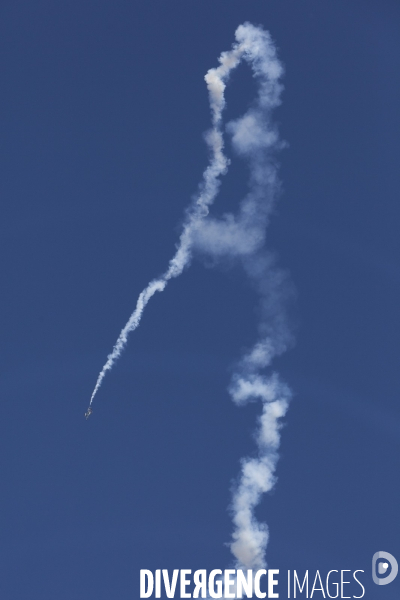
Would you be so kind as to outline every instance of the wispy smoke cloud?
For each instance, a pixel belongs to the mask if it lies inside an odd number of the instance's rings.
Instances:
[[[234,494],[231,507],[234,527],[231,549],[239,568],[256,569],[265,567],[265,550],[268,540],[268,527],[255,519],[254,510],[262,495],[273,487],[280,440],[280,422],[286,412],[291,392],[275,373],[265,374],[274,357],[285,351],[292,341],[283,306],[288,287],[285,274],[276,267],[273,256],[264,250],[267,224],[280,188],[275,159],[276,152],[283,146],[271,117],[273,109],[280,104],[282,68],[269,33],[246,22],[235,30],[236,41],[231,50],[221,54],[218,67],[209,70],[205,77],[208,90],[212,115],[212,127],[205,137],[211,152],[210,162],[204,172],[197,196],[188,208],[176,252],[163,275],[151,281],[139,296],[136,307],[124,328],[100,373],[90,400],[91,404],[107,372],[111,369],[125,347],[129,333],[138,327],[145,307],[154,293],[164,290],[169,280],[180,275],[191,262],[193,254],[205,255],[217,260],[227,257],[239,261],[260,296],[260,317],[257,342],[239,362],[232,378],[229,390],[235,403],[242,405],[250,401],[261,400],[263,407],[256,436],[258,457],[242,459],[241,472]],[[227,214],[218,219],[211,216],[209,210],[218,193],[221,176],[226,172],[229,162],[225,155],[222,127],[222,116],[225,105],[225,88],[231,72],[243,59],[248,63],[258,84],[258,95],[252,106],[242,117],[227,124],[226,129],[231,138],[234,152],[248,162],[250,174],[248,193],[240,204],[237,214]]]
[[[289,287],[285,274],[276,267],[273,256],[264,250],[266,230],[269,218],[280,188],[275,159],[276,151],[283,147],[275,125],[271,120],[271,111],[280,103],[282,67],[277,57],[275,48],[268,33],[246,23],[236,30],[236,39],[242,50],[242,56],[248,62],[259,85],[258,97],[246,114],[227,125],[227,131],[231,134],[233,147],[237,154],[247,160],[250,169],[249,192],[241,203],[237,215],[227,214],[220,219],[209,217],[201,222],[193,233],[193,245],[195,249],[214,258],[227,257],[239,260],[260,296],[259,338],[254,346],[240,361],[233,376],[229,390],[232,398],[239,405],[256,400],[261,400],[263,407],[256,438],[258,450],[258,457],[242,459],[241,473],[234,492],[231,508],[234,526],[233,540],[230,546],[239,568],[259,569],[265,567],[265,550],[268,540],[268,527],[256,521],[254,510],[262,495],[272,489],[280,439],[280,423],[287,410],[291,394],[287,386],[274,374],[267,376],[264,372],[271,364],[274,357],[284,352],[291,342],[291,335],[286,320],[284,306]]]

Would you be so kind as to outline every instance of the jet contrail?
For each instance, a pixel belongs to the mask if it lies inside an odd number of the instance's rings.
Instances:
[[[234,526],[231,549],[239,568],[257,569],[265,566],[265,550],[268,539],[268,527],[255,519],[254,510],[262,495],[273,487],[275,480],[274,474],[280,440],[280,419],[285,415],[291,392],[275,373],[264,374],[274,357],[284,352],[292,340],[285,316],[284,305],[290,289],[286,275],[276,267],[274,257],[264,250],[266,227],[280,187],[274,153],[284,146],[271,119],[272,110],[280,104],[282,66],[276,55],[276,50],[269,32],[245,22],[235,32],[236,41],[230,51],[221,53],[218,67],[209,70],[205,76],[212,115],[212,127],[205,137],[211,151],[210,163],[204,171],[198,194],[187,209],[176,252],[163,275],[151,281],[139,296],[135,309],[119,336],[100,373],[91,397],[88,412],[107,372],[111,369],[126,345],[129,333],[137,328],[147,303],[156,292],[164,290],[169,280],[180,275],[191,262],[193,254],[210,256],[216,261],[226,258],[239,260],[260,296],[260,315],[258,340],[237,365],[229,389],[232,399],[239,405],[261,398],[263,406],[257,434],[258,457],[243,459],[241,473],[234,492],[231,508]],[[222,127],[222,116],[225,105],[225,87],[231,73],[243,59],[248,63],[258,84],[257,97],[247,112],[240,118],[227,124],[226,129],[231,136],[234,150],[240,156],[247,160],[250,169],[249,192],[241,203],[237,214],[226,214],[218,220],[209,215],[209,209],[218,194],[221,176],[226,172],[229,162],[225,155]]]

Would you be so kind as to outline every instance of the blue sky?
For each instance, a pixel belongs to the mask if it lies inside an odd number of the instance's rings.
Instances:
[[[382,549],[400,558],[399,504],[400,384],[399,356],[400,320],[399,184],[400,6],[394,1],[248,0],[185,2],[4,1],[0,7],[1,89],[1,307],[2,353],[0,382],[1,512],[0,595],[8,600],[121,600],[138,597],[139,568],[227,568],[233,561],[227,544],[233,529],[228,508],[241,457],[255,455],[254,427],[262,406],[256,402],[240,409],[232,403],[227,390],[235,363],[256,339],[257,297],[241,270],[198,260],[149,303],[140,326],[96,397],[93,415],[87,423],[83,416],[100,369],[147,282],[164,271],[175,249],[184,211],[197,188],[209,156],[202,134],[211,126],[205,76],[223,50],[230,49],[237,26],[244,21],[260,24],[271,33],[285,68],[283,101],[273,117],[287,146],[279,155],[282,192],[267,231],[267,248],[275,253],[297,291],[288,313],[297,344],[272,364],[294,393],[284,423],[275,490],[264,497],[255,514],[270,527],[267,564],[279,569],[365,569],[366,598],[376,598],[369,571],[372,555]],[[237,69],[227,90],[227,121],[245,112],[256,88],[246,67]],[[247,171],[242,161],[234,160],[215,206],[215,215],[233,209],[246,191]],[[379,598],[399,598],[400,579],[379,589]]]

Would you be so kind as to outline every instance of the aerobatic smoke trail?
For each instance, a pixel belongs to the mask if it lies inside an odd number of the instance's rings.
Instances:
[[[256,437],[258,450],[257,458],[243,458],[241,472],[233,494],[231,509],[234,524],[233,539],[230,546],[238,567],[257,570],[266,566],[265,551],[268,540],[268,527],[255,519],[254,510],[262,495],[272,489],[280,439],[280,419],[285,415],[291,395],[289,388],[281,381],[276,373],[267,376],[264,372],[271,364],[274,357],[285,351],[293,340],[286,320],[284,306],[291,289],[285,274],[276,267],[273,256],[264,250],[266,227],[279,190],[279,183],[274,155],[284,144],[280,141],[277,130],[271,119],[271,110],[280,104],[282,66],[276,56],[276,50],[268,33],[247,23],[237,28],[236,37],[239,44],[244,44],[243,58],[248,62],[259,85],[258,97],[245,115],[227,125],[235,152],[247,160],[250,168],[249,192],[242,202],[237,215],[227,214],[221,219],[208,218],[200,223],[194,234],[193,248],[215,258],[238,258],[260,296],[259,336],[253,348],[245,354],[235,369],[229,390],[233,401],[239,405],[258,399],[262,400],[263,408]]]
[[[208,207],[212,204],[217,194],[219,186],[219,177],[226,172],[228,161],[223,152],[224,143],[221,130],[222,112],[225,106],[224,89],[231,70],[238,65],[244,50],[243,45],[236,43],[230,52],[223,52],[219,60],[221,64],[218,68],[209,70],[205,78],[209,93],[210,105],[212,112],[212,129],[207,133],[206,140],[211,150],[211,160],[204,173],[198,196],[187,210],[186,217],[175,255],[170,261],[167,271],[163,275],[149,283],[139,296],[136,307],[120,334],[99,375],[90,400],[89,408],[96,394],[102,383],[107,371],[111,369],[126,345],[129,333],[138,327],[145,307],[156,291],[163,291],[171,278],[179,276],[191,260],[192,252],[192,238],[194,232],[202,220],[206,218],[209,211]]]
[[[280,440],[280,419],[285,415],[291,392],[275,373],[268,375],[264,372],[275,357],[285,351],[292,341],[283,306],[289,289],[284,272],[276,268],[273,256],[264,250],[266,227],[279,190],[275,152],[284,146],[270,117],[272,110],[280,104],[282,66],[277,57],[275,47],[268,32],[245,22],[235,32],[236,41],[230,51],[221,54],[219,67],[209,70],[205,77],[208,89],[212,116],[212,128],[207,134],[206,139],[211,151],[210,163],[204,171],[198,194],[187,210],[176,252],[164,274],[150,282],[139,296],[136,307],[124,328],[100,373],[90,400],[89,408],[107,372],[119,357],[127,342],[128,334],[138,327],[145,307],[155,292],[164,290],[169,280],[180,275],[189,264],[194,253],[211,256],[215,261],[234,258],[240,262],[260,296],[260,316],[258,340],[237,365],[229,390],[233,400],[239,405],[258,399],[262,401],[263,409],[257,434],[258,457],[243,459],[241,473],[233,495],[231,508],[234,526],[231,550],[239,568],[258,569],[265,566],[265,550],[268,540],[268,527],[255,519],[254,510],[262,495],[273,487],[275,480],[274,474]],[[241,203],[237,215],[225,214],[220,220],[209,216],[209,209],[217,196],[221,176],[226,172],[229,162],[223,153],[222,115],[225,104],[224,90],[231,72],[243,59],[248,63],[258,84],[258,95],[251,107],[242,117],[227,124],[226,129],[231,136],[234,150],[248,162],[250,171],[249,192]]]

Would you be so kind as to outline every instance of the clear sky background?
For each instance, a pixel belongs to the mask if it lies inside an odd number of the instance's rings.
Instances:
[[[279,156],[283,192],[268,231],[268,247],[278,253],[280,266],[289,271],[298,296],[290,311],[297,343],[273,364],[295,393],[282,434],[277,487],[262,502],[256,514],[271,527],[266,560],[273,569],[365,569],[366,598],[378,598],[369,570],[373,553],[382,549],[400,558],[400,368],[400,204],[400,4],[394,0],[199,0],[195,1],[3,0],[0,7],[1,320],[0,437],[1,458],[0,531],[0,597],[6,600],[125,600],[139,597],[139,568],[227,568],[232,563],[228,546],[232,528],[228,508],[241,457],[254,454],[253,432],[260,404],[237,408],[226,392],[233,364],[256,338],[256,297],[240,270],[210,269],[199,261],[152,300],[127,349],[96,397],[93,415],[87,423],[83,415],[99,371],[147,282],[165,269],[175,247],[183,212],[196,189],[208,157],[202,134],[209,128],[210,116],[204,74],[232,44],[236,27],[246,19],[271,31],[286,69],[283,103],[274,115],[288,146]],[[254,94],[254,86],[245,67],[233,75],[227,94],[228,118],[242,114]],[[233,208],[246,188],[246,171],[239,161],[227,178],[215,212]],[[379,590],[379,599],[399,599],[400,577]]]

